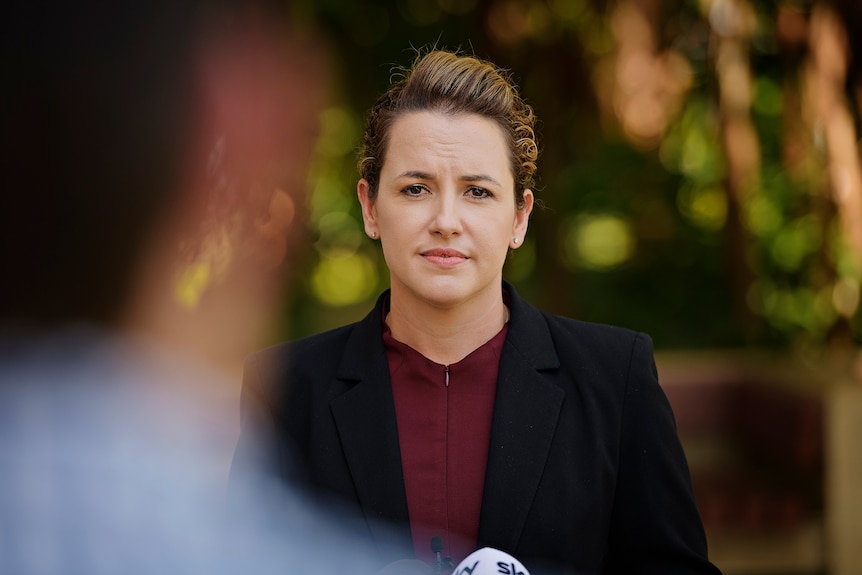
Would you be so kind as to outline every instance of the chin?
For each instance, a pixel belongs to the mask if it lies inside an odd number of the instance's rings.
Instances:
[[[445,281],[437,281],[442,278],[438,278],[435,280],[428,280],[415,292],[420,299],[435,307],[444,308],[454,307],[466,302],[478,295],[478,291],[471,286],[465,285],[465,282],[456,278],[443,278]]]

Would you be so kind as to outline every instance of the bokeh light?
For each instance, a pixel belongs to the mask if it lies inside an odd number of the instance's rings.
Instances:
[[[311,284],[313,295],[323,304],[335,307],[342,307],[352,305],[362,301],[374,294],[378,286],[378,274],[375,262],[364,253],[336,250],[332,250],[322,254],[320,260],[311,275]]]
[[[580,267],[599,270],[609,269],[625,262],[631,257],[634,250],[634,237],[632,228],[628,220],[616,214],[590,214],[574,217],[564,229],[562,241],[564,260],[571,267]]]
[[[706,230],[719,230],[724,227],[727,216],[727,196],[724,188],[714,187],[706,187],[706,188],[687,186],[681,189],[677,196],[677,206],[681,214],[695,225]]]
[[[780,228],[774,236],[770,245],[769,252],[774,262],[782,269],[786,271],[796,271],[802,266],[804,258],[819,251],[822,237],[821,228],[816,216],[810,214],[795,220]]]

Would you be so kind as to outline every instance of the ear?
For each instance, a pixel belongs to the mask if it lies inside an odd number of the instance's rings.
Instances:
[[[370,186],[366,179],[362,178],[357,182],[357,195],[361,206],[365,232],[370,238],[377,239],[380,235],[376,220],[376,211],[374,202],[369,196],[370,190]]]
[[[509,243],[509,248],[516,249],[522,245],[528,228],[529,218],[534,205],[534,196],[531,190],[525,188],[523,196],[524,200],[524,205],[516,210],[513,226],[512,237]]]

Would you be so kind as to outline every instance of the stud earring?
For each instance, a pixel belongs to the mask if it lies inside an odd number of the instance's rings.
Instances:
[[[370,235],[372,239],[376,239],[377,237],[377,233],[376,231],[372,231]]]
[[[516,246],[519,242],[519,238],[515,237],[514,239],[513,237],[513,241]]]

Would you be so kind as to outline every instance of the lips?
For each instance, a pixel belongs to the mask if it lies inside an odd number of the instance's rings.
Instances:
[[[450,267],[458,265],[469,259],[463,253],[452,249],[431,249],[421,253],[422,257],[427,261],[441,267]]]
[[[433,249],[421,253],[426,257],[457,258],[466,259],[466,256],[462,253],[456,250],[448,249]]]

